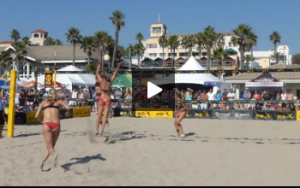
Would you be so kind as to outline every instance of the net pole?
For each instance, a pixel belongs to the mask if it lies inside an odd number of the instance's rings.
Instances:
[[[54,89],[56,89],[56,71],[54,71],[54,82],[53,80]]]
[[[9,97],[9,111],[8,118],[7,133],[7,137],[12,137],[14,136],[14,132],[15,114],[15,103],[16,85],[16,70],[11,70],[10,90]]]

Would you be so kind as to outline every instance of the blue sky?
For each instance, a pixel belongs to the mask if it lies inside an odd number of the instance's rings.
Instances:
[[[273,49],[273,45],[269,40],[269,36],[272,31],[278,31],[281,35],[282,39],[281,43],[289,45],[291,54],[300,53],[300,25],[298,20],[300,17],[300,1],[294,0],[290,0],[285,2],[277,0],[253,0],[249,1],[233,0],[228,1],[222,0],[211,0],[207,1],[197,0],[131,0],[55,0],[48,1],[38,0],[1,0],[1,5],[0,10],[1,14],[0,41],[11,40],[9,36],[12,29],[16,29],[20,31],[22,37],[26,36],[30,37],[31,32],[37,29],[42,29],[49,32],[49,36],[55,39],[58,38],[66,45],[66,38],[65,34],[70,27],[74,27],[79,28],[83,36],[94,35],[95,32],[104,30],[114,37],[115,29],[108,17],[111,16],[114,10],[121,10],[126,16],[125,21],[127,25],[121,30],[119,44],[126,46],[130,43],[132,44],[136,43],[135,38],[136,33],[141,32],[147,39],[150,35],[150,25],[158,21],[158,15],[160,12],[160,21],[166,25],[168,29],[168,34],[187,33],[195,33],[201,31],[209,25],[213,26],[217,32],[227,32],[232,30],[242,23],[249,24],[258,36],[258,46],[253,50],[268,50]]]

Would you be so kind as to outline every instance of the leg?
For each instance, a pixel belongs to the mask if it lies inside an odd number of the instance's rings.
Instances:
[[[109,102],[105,104],[104,109],[104,122],[106,123],[102,124],[102,128],[101,135],[102,136],[106,125],[107,127],[108,125],[108,119],[111,103],[112,102]]]
[[[53,140],[52,138],[53,144],[53,148],[54,148],[59,137],[60,133],[60,125],[59,127],[53,130],[52,129],[53,136]],[[54,161],[54,165],[55,167],[57,163],[57,159],[58,155],[56,151],[54,155],[53,158],[54,156],[54,160],[53,163]]]
[[[177,134],[177,137],[180,137],[180,134],[178,125],[177,121],[178,123],[178,114],[176,114],[175,117],[175,119],[174,123]]]
[[[2,137],[2,133],[4,126],[4,124],[3,124],[1,125],[0,126],[0,140]]]
[[[98,136],[99,127],[100,123],[102,126],[102,119],[104,107],[102,103],[101,102],[100,100],[98,103],[97,101],[97,109],[98,111],[96,123],[96,128],[97,134]]]
[[[43,126],[43,131],[45,143],[46,145],[47,153],[42,163],[41,168],[42,168],[44,164],[49,157],[50,155],[54,155],[55,151],[54,152],[53,139],[53,134],[51,130],[48,126],[44,125]]]
[[[181,112],[179,115],[177,123],[181,136],[183,136],[184,135],[183,130],[181,123],[182,119],[186,116],[186,112],[184,111],[185,112]]]

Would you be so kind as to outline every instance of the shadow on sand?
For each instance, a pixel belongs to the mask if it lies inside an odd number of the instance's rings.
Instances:
[[[60,166],[64,169],[64,172],[69,171],[71,170],[71,166],[73,165],[80,164],[84,164],[88,163],[93,160],[97,160],[106,161],[106,158],[104,158],[100,155],[102,154],[96,154],[98,155],[91,156],[87,156],[79,158],[72,158],[71,161],[76,160],[75,162],[66,163],[66,164]]]
[[[143,134],[139,134],[134,131],[127,131],[119,133],[112,135],[106,136],[106,138],[104,142],[108,144],[114,144],[118,142],[119,141],[126,141],[135,139],[139,139],[146,138],[147,136]]]

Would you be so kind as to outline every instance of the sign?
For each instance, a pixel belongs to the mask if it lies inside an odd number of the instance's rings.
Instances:
[[[215,86],[219,86],[219,82],[204,82],[204,86],[210,87]]]
[[[91,115],[91,108],[73,108],[72,110],[73,116],[72,116],[73,118],[80,117],[87,117]]]
[[[26,115],[26,124],[28,124],[39,123],[43,121],[42,119],[37,119],[35,118],[36,112],[37,111],[32,111],[34,112],[27,112]],[[43,116],[43,112],[41,112],[41,116]]]
[[[174,116],[174,115],[173,111],[136,111],[135,113],[135,117],[148,118],[173,118]]]
[[[274,120],[296,120],[296,111],[274,111],[273,116],[274,114]]]
[[[51,87],[52,86],[53,76],[53,72],[51,71],[45,71],[45,84],[44,82],[45,87]]]
[[[273,118],[273,113],[274,111],[257,110],[256,110],[253,111],[254,115],[254,119],[259,120],[257,119],[262,120],[272,120]]]
[[[72,114],[72,110],[69,111],[69,117],[68,115],[68,111],[65,109],[60,109],[59,111],[60,115],[60,119],[65,119],[73,117]]]
[[[211,118],[211,110],[204,110],[197,109],[193,110],[194,112],[194,118],[206,119]]]
[[[230,110],[229,110],[213,109],[212,112],[212,118],[215,119],[230,119]]]
[[[253,111],[251,110],[231,110],[230,115],[231,115],[230,118],[233,119],[253,119]]]

